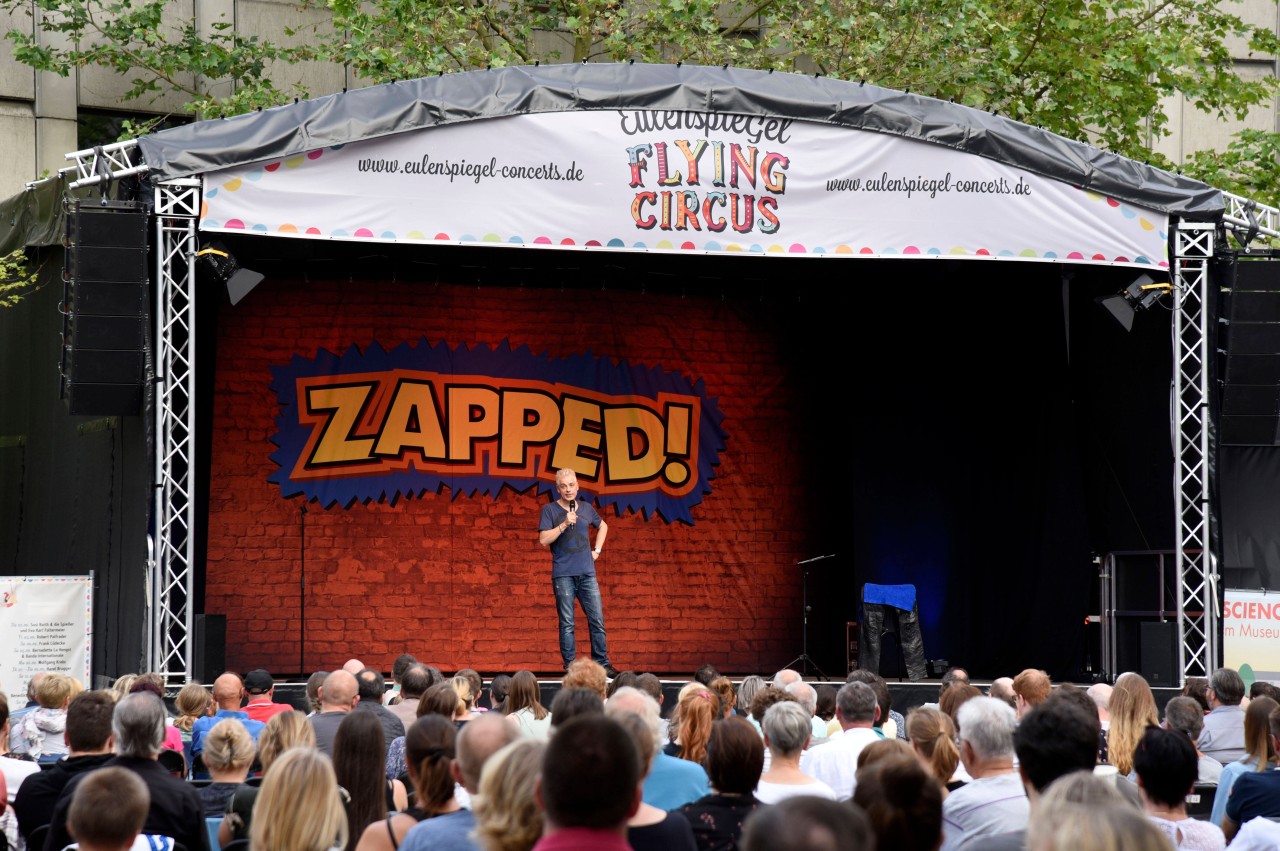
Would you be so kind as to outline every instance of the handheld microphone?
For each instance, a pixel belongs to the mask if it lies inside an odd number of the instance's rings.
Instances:
[[[571,513],[576,513],[577,507],[576,500],[570,500],[570,504],[569,508]],[[576,524],[570,521],[569,525],[574,525]]]

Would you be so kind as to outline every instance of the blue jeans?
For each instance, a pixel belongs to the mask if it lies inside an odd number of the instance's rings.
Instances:
[[[609,666],[600,592],[595,575],[578,575],[552,578],[559,623],[559,640],[563,663],[566,669],[575,657],[575,620],[574,601],[576,596],[588,621],[593,660],[605,667]]]

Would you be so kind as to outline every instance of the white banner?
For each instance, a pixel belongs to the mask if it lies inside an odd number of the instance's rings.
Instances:
[[[11,710],[25,705],[26,684],[34,674],[42,672],[63,673],[79,679],[87,688],[91,688],[92,576],[36,576],[30,577],[0,577],[0,686],[10,697]]]
[[[1274,592],[1228,589],[1225,593],[1224,624],[1224,660],[1226,667],[1239,670],[1247,683],[1258,680],[1280,681],[1280,593]]]
[[[662,251],[753,252],[800,255],[933,256],[1045,260],[1167,267],[1168,217],[976,156],[895,136],[769,117],[635,110],[555,113],[480,120],[312,151],[292,158],[206,173],[201,228],[206,231],[249,232],[310,238]]]

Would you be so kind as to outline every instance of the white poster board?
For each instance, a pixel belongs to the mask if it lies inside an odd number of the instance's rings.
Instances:
[[[25,702],[26,685],[34,674],[45,671],[68,674],[78,679],[87,687],[91,687],[93,576],[58,576],[0,577],[0,687],[11,697],[11,708],[20,708]]]
[[[1227,589],[1225,593],[1224,622],[1224,666],[1239,670],[1246,683],[1253,681],[1280,681],[1280,592],[1269,592],[1262,590]]]

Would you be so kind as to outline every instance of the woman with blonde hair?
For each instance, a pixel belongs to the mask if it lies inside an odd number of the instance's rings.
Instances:
[[[396,851],[410,830],[419,822],[458,811],[460,807],[455,797],[455,787],[451,769],[455,752],[456,728],[449,720],[438,715],[428,714],[417,719],[410,727],[405,737],[407,774],[415,790],[415,806],[387,815],[384,819],[368,824],[359,838],[355,851]]]
[[[540,702],[540,689],[535,676],[529,670],[520,670],[512,677],[503,711],[508,720],[520,733],[523,737],[544,741],[548,738],[551,724],[551,714]]]
[[[214,725],[205,738],[202,754],[204,764],[212,780],[211,784],[197,789],[207,814],[223,814],[231,798],[246,780],[256,754],[256,748],[252,738],[244,726],[238,719],[226,718]]]
[[[473,690],[473,686],[469,678],[460,674],[452,678],[451,684],[458,696],[458,705],[454,718],[456,724],[460,725],[474,719],[477,715],[475,708],[479,695]]]
[[[69,676],[49,673],[38,683],[36,690],[37,706],[19,717],[12,728],[10,737],[11,753],[24,755],[37,762],[52,762],[69,753],[65,738],[67,708],[72,698],[84,690],[79,681]]]
[[[1128,777],[1133,771],[1133,755],[1148,726],[1159,726],[1159,713],[1150,687],[1146,680],[1138,674],[1130,672],[1121,675],[1115,683],[1109,702],[1111,721],[1108,737],[1108,760],[1118,771],[1121,776]]]
[[[328,851],[346,846],[348,837],[347,817],[332,764],[328,757],[313,748],[292,748],[282,754],[264,779],[256,807],[250,835],[250,851]]]
[[[174,725],[182,734],[184,743],[189,743],[194,722],[200,718],[210,716],[213,705],[212,696],[208,689],[200,683],[193,681],[183,687],[175,700],[175,705],[179,715],[174,721]]]
[[[1224,766],[1219,778],[1209,821],[1221,827],[1223,822],[1228,797],[1235,782],[1240,776],[1250,772],[1262,772],[1276,767],[1280,762],[1270,737],[1269,715],[1279,707],[1276,701],[1268,697],[1259,697],[1251,700],[1245,713],[1244,727],[1246,755],[1239,760]]]
[[[486,851],[529,851],[541,836],[544,824],[542,811],[536,802],[535,787],[540,772],[545,743],[534,739],[521,739],[500,749],[484,764],[477,796],[473,800],[473,810],[476,820],[476,835]]]
[[[264,776],[281,754],[292,748],[316,748],[314,729],[301,712],[292,710],[279,713],[270,718],[259,736],[257,744],[257,755]],[[248,839],[256,800],[260,788],[253,785],[242,785],[232,796],[228,802],[224,818],[219,828],[219,842],[223,848],[234,839]]]
[[[1112,782],[1097,777],[1085,770],[1063,776],[1049,785],[1029,820],[1026,841],[1027,851],[1170,851],[1171,845],[1158,828],[1122,797]]]
[[[949,792],[950,785],[955,781],[955,775],[960,762],[960,755],[955,742],[956,731],[952,718],[940,710],[929,707],[919,707],[908,712],[906,727],[909,742],[916,757],[925,768],[939,783],[943,788],[942,794],[944,799]]]

